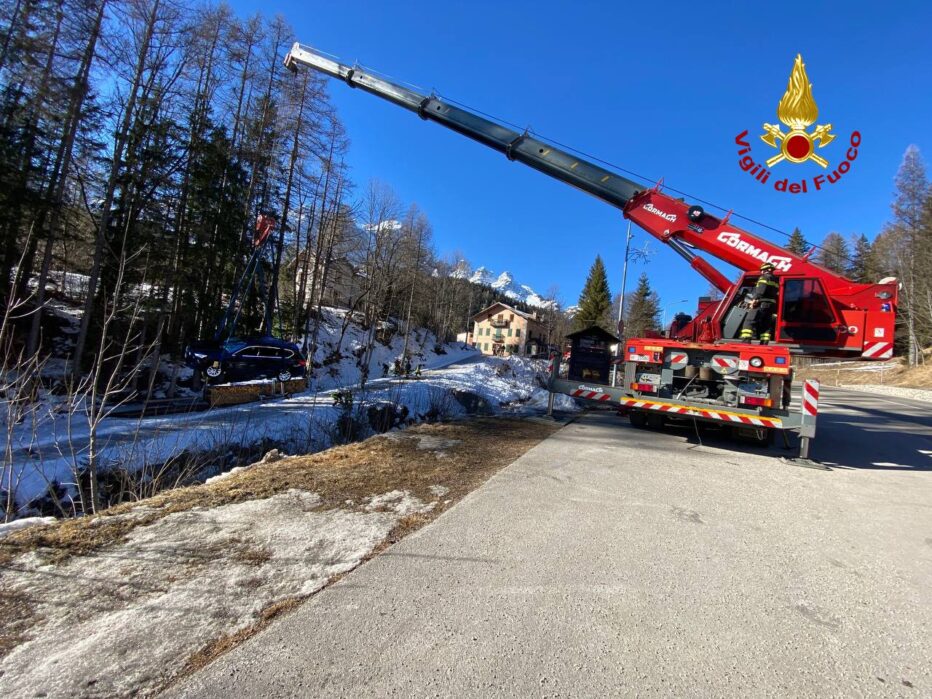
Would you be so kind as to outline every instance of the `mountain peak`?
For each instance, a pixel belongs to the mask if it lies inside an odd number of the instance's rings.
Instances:
[[[470,282],[490,287],[512,300],[525,303],[533,307],[542,308],[549,308],[555,303],[545,299],[538,294],[529,285],[516,284],[513,275],[508,271],[504,271],[497,275],[483,265],[474,270],[468,278]],[[460,269],[459,265],[450,275],[459,278],[467,278],[465,274],[459,277]]]

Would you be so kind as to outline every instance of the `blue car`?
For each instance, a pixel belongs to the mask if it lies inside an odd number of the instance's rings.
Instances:
[[[202,341],[192,342],[185,350],[185,363],[206,377],[208,383],[222,383],[266,379],[277,379],[281,381],[304,377],[307,370],[306,359],[297,345],[271,336],[261,337],[231,338],[224,342]]]

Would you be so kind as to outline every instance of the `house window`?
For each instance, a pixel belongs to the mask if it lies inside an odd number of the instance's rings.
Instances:
[[[521,329],[519,328],[517,328],[515,332],[516,332],[516,337],[521,337]]]
[[[507,333],[510,338],[512,335],[512,330],[513,329],[509,328]]]
[[[484,346],[484,350],[487,351],[488,351],[489,347],[489,343],[485,343]]]

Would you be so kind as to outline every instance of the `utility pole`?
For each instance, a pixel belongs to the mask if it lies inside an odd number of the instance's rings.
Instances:
[[[617,363],[620,359],[622,355],[623,333],[623,323],[625,294],[627,269],[630,251],[630,243],[633,237],[631,230],[631,222],[628,220],[623,265],[622,280],[617,321],[617,331],[620,338],[618,344],[616,345],[615,362],[612,367],[611,382],[612,387],[616,385]]]

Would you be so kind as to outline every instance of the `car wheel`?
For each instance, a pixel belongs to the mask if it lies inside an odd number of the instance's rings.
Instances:
[[[288,370],[282,370],[278,375],[278,380],[282,382],[288,382],[292,377],[292,373]]]
[[[213,379],[217,379],[223,374],[221,366],[213,365],[206,368],[205,373],[209,378]]]

